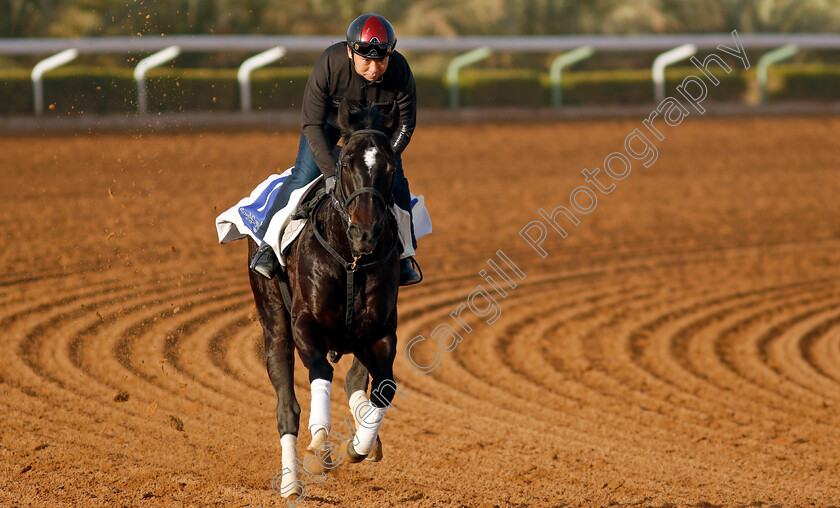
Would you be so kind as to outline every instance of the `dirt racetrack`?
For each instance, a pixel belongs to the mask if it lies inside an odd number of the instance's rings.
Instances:
[[[431,333],[483,280],[477,272],[501,248],[527,275],[504,299],[496,295],[501,314],[492,325],[468,316],[472,332],[427,375],[411,369],[400,352],[394,368],[404,395],[383,424],[384,462],[340,466],[322,483],[309,482],[304,506],[512,507],[609,506],[840,506],[840,118],[690,119],[664,132],[657,162],[648,169],[639,164],[563,239],[550,229],[543,260],[518,234],[540,209],[568,203],[569,191],[584,183],[581,169],[599,167],[605,155],[618,150],[639,121],[584,121],[564,124],[420,126],[403,160],[414,192],[426,195],[436,231],[422,240],[418,256],[427,280],[400,295],[400,341]],[[0,139],[0,239],[0,506],[286,506],[270,485],[281,464],[272,391],[262,361],[262,338],[247,280],[245,242],[218,246],[213,220],[269,174],[291,164],[299,133],[275,132],[9,137]],[[339,363],[331,402],[334,429],[348,413],[341,384],[350,359]],[[303,408],[300,452],[308,442],[308,382],[299,364],[297,394]],[[418,363],[431,363],[437,350],[429,339],[412,350]]]

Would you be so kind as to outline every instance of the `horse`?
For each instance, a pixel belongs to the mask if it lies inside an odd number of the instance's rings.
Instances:
[[[300,407],[294,394],[294,350],[308,370],[312,397],[309,427],[312,438],[307,450],[306,471],[321,476],[343,461],[344,453],[332,459],[333,444],[327,440],[330,431],[330,393],[333,369],[326,356],[334,363],[344,354],[354,354],[354,361],[346,376],[344,388],[354,420],[345,419],[351,439],[347,439],[346,455],[350,462],[381,459],[380,427],[397,389],[393,376],[393,364],[396,352],[397,305],[400,249],[396,222],[388,209],[395,172],[395,158],[390,141],[398,124],[399,112],[395,103],[387,116],[376,107],[353,111],[344,100],[338,110],[338,125],[345,141],[339,155],[334,188],[325,194],[309,212],[309,222],[287,252],[286,272],[270,280],[249,271],[251,286],[264,336],[266,368],[277,397],[277,427],[281,436],[282,464],[281,496],[286,497],[301,495],[306,484],[301,481],[296,450],[300,419]],[[258,247],[249,239],[249,261]],[[371,379],[371,397],[367,396],[369,374]]]

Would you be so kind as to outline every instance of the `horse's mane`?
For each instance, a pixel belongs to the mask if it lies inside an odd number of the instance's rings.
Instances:
[[[390,136],[397,127],[399,116],[399,110],[396,103],[393,104],[390,113],[386,115],[379,107],[373,106],[365,108],[360,108],[355,104],[351,105],[349,101],[343,101],[339,107],[338,120],[338,125],[342,132],[342,136],[346,139],[354,132],[367,129],[381,131]]]
[[[350,131],[351,133],[358,130],[366,129],[385,130],[385,122],[386,116],[377,106],[372,106],[367,108],[358,110],[350,114]]]

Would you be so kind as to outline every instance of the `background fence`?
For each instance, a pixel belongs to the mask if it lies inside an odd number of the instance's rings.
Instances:
[[[318,53],[338,39],[332,36],[243,36],[185,35],[156,37],[133,37],[0,39],[0,55],[41,59],[31,69],[19,64],[15,69],[0,70],[0,113],[13,114],[31,113],[107,112],[236,109],[280,109],[297,107],[310,66],[290,67],[275,63],[289,53]],[[716,34],[625,36],[435,37],[406,37],[399,40],[398,49],[413,55],[438,54],[438,71],[415,72],[425,106],[561,106],[565,104],[639,103],[662,99],[667,82],[681,80],[691,69],[665,70],[693,56],[720,46],[744,46],[756,71],[719,76],[724,83],[717,100],[743,101],[749,88],[757,91],[755,102],[768,102],[768,68],[805,51],[840,50],[840,34],[740,34],[736,32]],[[803,65],[781,71],[785,86],[780,98],[836,100],[840,73],[834,65]],[[596,54],[639,54],[635,61],[649,60],[651,68],[575,71],[574,66]],[[186,69],[173,67],[182,54],[243,54],[236,68]],[[495,54],[508,55],[513,63],[521,59],[515,55],[543,53],[549,60],[547,68],[498,68],[468,69]],[[106,55],[134,63],[134,67],[107,65],[65,67],[82,55]],[[257,70],[274,63],[272,71]]]

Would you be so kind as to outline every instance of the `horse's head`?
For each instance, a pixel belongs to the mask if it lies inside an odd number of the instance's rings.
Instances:
[[[342,101],[338,113],[338,124],[345,142],[339,157],[339,165],[336,176],[336,197],[340,205],[346,212],[348,236],[352,253],[356,256],[372,253],[379,239],[387,219],[387,207],[390,202],[395,171],[395,157],[391,144],[392,135],[398,124],[399,112],[396,102],[387,117],[377,107],[351,112],[347,101]]]

